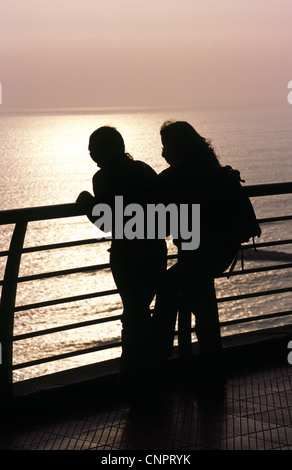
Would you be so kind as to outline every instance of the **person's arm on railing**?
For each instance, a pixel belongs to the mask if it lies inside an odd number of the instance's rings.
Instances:
[[[93,219],[92,212],[93,208],[96,203],[95,199],[93,195],[86,191],[82,191],[79,195],[76,200],[76,203],[80,209],[84,212],[92,223],[96,222],[94,217]]]
[[[103,229],[98,226],[96,216],[94,218],[92,214],[94,206],[99,203],[105,203],[111,206],[112,200],[111,181],[109,181],[107,177],[106,178],[100,169],[95,174],[92,179],[93,191],[93,195],[87,191],[82,191],[77,198],[76,203],[82,212],[86,214],[89,220],[101,230]]]

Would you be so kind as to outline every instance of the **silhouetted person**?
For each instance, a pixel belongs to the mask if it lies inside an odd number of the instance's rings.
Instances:
[[[146,375],[145,380],[148,380],[147,372],[151,372],[152,364],[152,348],[153,342],[151,317],[149,307],[157,291],[157,287],[166,268],[166,245],[164,240],[130,239],[125,238],[117,239],[116,234],[117,227],[113,225],[110,255],[110,265],[115,282],[123,303],[122,330],[121,380],[124,386],[134,387]],[[108,204],[112,209],[113,221],[115,220],[115,204],[116,196],[123,196],[123,203],[124,207],[131,203],[140,204],[143,208],[151,199],[151,194],[156,183],[157,176],[154,170],[142,161],[135,161],[125,150],[124,141],[121,135],[115,128],[105,126],[98,129],[90,136],[89,145],[89,151],[92,158],[101,169],[93,176],[93,187],[94,197],[87,192],[82,192],[77,199],[77,203],[86,210],[90,220],[95,223],[97,218],[92,216],[92,207],[99,203]],[[118,214],[119,218],[124,214]]]
[[[182,239],[178,238],[174,242],[178,248],[178,262],[166,272],[164,285],[156,299],[155,314],[155,319],[157,323],[158,341],[160,358],[164,361],[171,352],[173,341],[173,333],[178,309],[183,308],[194,314],[196,323],[195,330],[199,345],[199,354],[202,374],[206,382],[210,379],[211,385],[224,382],[224,376],[222,370],[222,346],[214,281],[214,276],[225,271],[231,263],[237,253],[238,245],[222,236],[219,229],[223,222],[221,218],[220,205],[230,198],[230,189],[239,184],[240,178],[239,172],[228,166],[222,168],[211,145],[205,138],[201,137],[188,122],[165,122],[160,131],[163,148],[162,155],[170,166],[159,175],[160,199],[165,204],[173,203],[177,204],[200,204],[200,244],[197,250],[181,250]]]

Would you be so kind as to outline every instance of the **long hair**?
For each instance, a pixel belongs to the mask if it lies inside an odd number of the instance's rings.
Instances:
[[[166,121],[161,127],[160,132],[162,143],[173,147],[179,149],[179,154],[178,159],[186,161],[191,164],[210,168],[220,166],[219,159],[215,152],[215,151],[211,144],[211,141],[203,137],[186,121]]]

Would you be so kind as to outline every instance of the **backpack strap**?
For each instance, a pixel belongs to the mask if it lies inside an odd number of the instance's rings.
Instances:
[[[241,262],[242,272],[244,269],[244,265],[243,248],[241,244],[240,245],[233,260],[227,276],[227,279],[229,279],[230,275],[234,269],[237,263],[238,259],[238,254],[240,250],[241,254]],[[257,250],[255,241],[255,237],[253,237],[253,248],[256,252]]]
[[[238,260],[238,251],[237,251],[233,260],[230,268],[228,272],[227,278],[228,280],[230,276],[233,271]]]
[[[244,269],[244,264],[243,249],[241,243],[235,255],[228,273],[227,278],[228,280],[236,265],[237,264],[239,251],[241,252],[241,262],[242,272]]]

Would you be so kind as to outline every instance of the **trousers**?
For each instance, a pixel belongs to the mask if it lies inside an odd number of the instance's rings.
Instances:
[[[178,258],[178,262],[166,271],[163,282],[161,283],[159,292],[156,298],[155,311],[154,317],[155,321],[156,340],[158,357],[163,360],[170,356],[172,352],[174,332],[178,310],[181,308],[194,314],[195,318],[195,330],[199,346],[199,352],[201,357],[219,357],[222,352],[222,343],[218,310],[214,279],[216,273],[224,272],[231,263],[234,257],[234,250],[232,249],[228,255],[222,258],[213,256],[209,257],[205,257],[200,254],[191,257],[187,255]]]
[[[122,340],[121,373],[125,376],[144,372],[145,370],[150,369],[153,358],[152,343],[153,327],[150,306],[159,288],[159,285],[164,276],[166,269],[166,244],[163,242],[156,245],[154,244],[149,247],[141,245],[142,249],[138,246],[127,245],[124,249],[120,245],[118,248],[112,247],[110,257],[110,264],[113,276],[123,304],[122,325],[122,331],[121,336]]]

